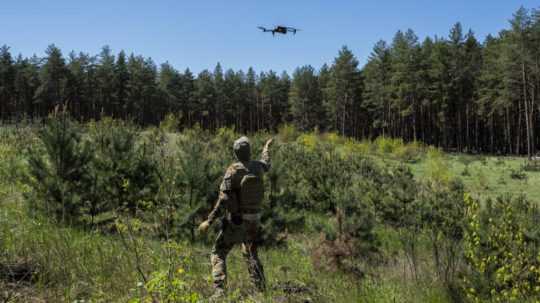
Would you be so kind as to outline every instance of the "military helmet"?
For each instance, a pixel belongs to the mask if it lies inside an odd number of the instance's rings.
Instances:
[[[238,139],[234,142],[233,149],[234,153],[236,157],[239,161],[249,161],[251,156],[249,139],[245,136],[242,136],[242,137]]]

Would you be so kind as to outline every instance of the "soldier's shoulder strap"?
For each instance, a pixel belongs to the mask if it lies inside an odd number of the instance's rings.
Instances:
[[[223,181],[220,186],[220,191],[228,191],[238,189],[240,185],[240,180],[242,175],[244,175],[246,171],[246,167],[240,162],[237,162],[232,164],[228,167],[224,176]]]
[[[234,162],[229,168],[230,172],[233,173],[239,172],[241,171],[245,171],[249,170],[248,167],[241,162]]]

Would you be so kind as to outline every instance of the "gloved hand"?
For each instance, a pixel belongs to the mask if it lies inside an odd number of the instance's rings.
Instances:
[[[271,144],[272,144],[273,140],[273,138],[271,138],[267,140],[264,146],[264,148],[268,149]]]
[[[210,222],[207,220],[206,220],[200,224],[198,228],[199,232],[204,233],[206,233],[210,225]]]

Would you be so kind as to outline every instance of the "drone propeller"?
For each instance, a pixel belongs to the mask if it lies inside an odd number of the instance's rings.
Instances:
[[[256,28],[263,30],[261,31],[266,32],[271,31],[265,28],[266,27],[259,26]]]

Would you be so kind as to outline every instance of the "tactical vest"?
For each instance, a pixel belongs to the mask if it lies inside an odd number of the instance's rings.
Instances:
[[[261,206],[264,196],[264,185],[260,176],[257,175],[248,171],[248,172],[242,179],[240,185],[240,195],[239,199],[240,203],[239,207],[242,214],[258,214],[261,210]]]

